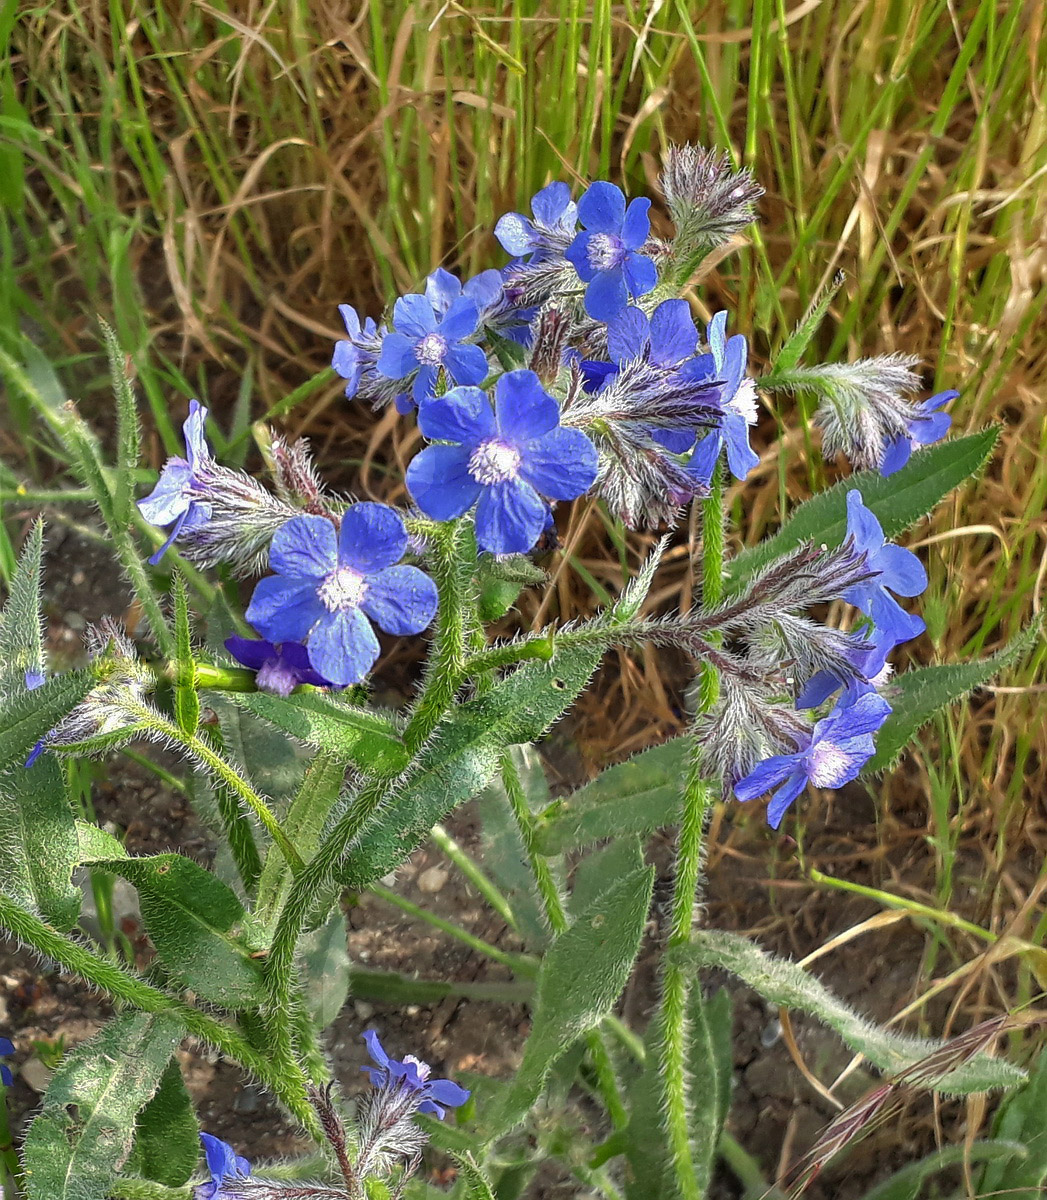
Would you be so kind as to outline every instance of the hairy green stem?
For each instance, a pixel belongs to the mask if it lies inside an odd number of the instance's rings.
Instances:
[[[662,1076],[665,1120],[677,1190],[683,1200],[702,1200],[707,1180],[700,1179],[693,1155],[687,1089],[687,1061],[688,1039],[687,1008],[691,980],[683,967],[669,958],[665,964],[662,985]],[[692,746],[683,796],[682,813],[677,849],[669,935],[670,948],[689,942],[702,863],[705,824],[711,801],[710,787],[703,777],[699,746]],[[703,606],[714,607],[723,594],[724,539],[723,472],[722,461],[714,471],[711,492],[703,504],[702,519],[703,545]],[[701,664],[698,711],[705,712],[715,703],[719,689],[718,672],[710,663]]]
[[[494,646],[476,652],[465,662],[465,675],[473,675],[510,666],[529,660],[550,661],[555,650],[553,633],[550,631],[539,636]]]
[[[239,1033],[181,1000],[147,983],[115,963],[99,956],[83,944],[59,932],[0,892],[0,924],[19,940],[111,996],[146,1012],[171,1012],[181,1020],[188,1033],[211,1045],[253,1073],[293,1114],[315,1136],[319,1136],[318,1121],[305,1096],[303,1075],[297,1067],[289,1074],[275,1068],[268,1056],[254,1049]]]
[[[477,889],[492,907],[511,929],[517,930],[517,922],[508,900],[493,882],[445,829],[439,823],[431,831],[432,840],[444,854]]]

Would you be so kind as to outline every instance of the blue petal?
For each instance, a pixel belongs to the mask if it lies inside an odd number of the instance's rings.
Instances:
[[[452,1081],[443,1079],[437,1079],[427,1082],[426,1089],[428,1095],[441,1105],[455,1108],[465,1104],[471,1095],[470,1091],[461,1087]]]
[[[154,566],[158,564],[168,549],[176,539],[186,521],[189,510],[187,509],[176,521],[171,528],[165,541],[154,554],[149,557],[149,563]]]
[[[6,1087],[11,1087],[13,1084],[13,1075],[9,1068],[5,1064],[0,1064],[0,1082]]]
[[[343,378],[347,380],[346,395],[350,397],[355,394],[359,381],[365,359],[360,349],[347,340],[339,340],[335,345],[331,363],[332,369]]]
[[[334,524],[328,518],[311,514],[303,514],[288,521],[278,529],[272,540],[268,564],[274,572],[294,580],[321,579],[332,572],[338,565],[337,538]]]
[[[701,482],[708,485],[711,481],[714,470],[724,444],[724,439],[720,433],[713,431],[698,441],[687,466],[688,472]]]
[[[382,1046],[376,1031],[368,1029],[362,1035],[367,1046],[368,1052],[373,1061],[383,1069],[389,1067],[389,1057]]]
[[[825,740],[839,742],[877,732],[891,712],[890,704],[873,690],[863,695],[852,705],[843,707],[837,706],[830,715],[818,722],[815,727],[813,743]]]
[[[914,553],[904,548],[887,542],[870,562],[871,566],[881,572],[880,578],[875,582],[899,595],[910,597],[921,594],[927,587],[928,580],[925,568]]]
[[[725,385],[723,391],[723,395],[725,402],[734,396],[746,371],[748,355],[746,338],[739,334],[728,339],[725,347],[721,372]]]
[[[503,296],[503,287],[501,273],[495,269],[489,269],[479,273],[466,282],[463,288],[463,295],[473,302],[481,315],[488,309],[494,306]]]
[[[419,406],[418,421],[419,429],[428,440],[458,443],[471,448],[496,434],[495,416],[486,393],[475,387],[455,387],[440,397],[427,399]]]
[[[806,778],[802,773],[798,773],[783,784],[774,795],[768,807],[766,817],[768,825],[774,829],[778,828],[788,808],[804,789],[806,782]]]
[[[695,443],[695,430],[663,429],[656,429],[651,431],[651,435],[654,441],[661,445],[674,454],[685,454]]]
[[[336,685],[354,684],[363,680],[381,653],[379,643],[368,619],[359,608],[347,610],[324,614],[324,618],[317,623],[306,641],[310,662],[315,670]]]
[[[506,252],[514,256],[524,256],[538,247],[538,240],[532,222],[520,213],[511,212],[504,215],[498,220],[494,229],[494,235]]]
[[[726,345],[726,327],[729,314],[724,310],[719,310],[712,318],[707,327],[707,338],[718,372],[722,367],[725,361]]]
[[[847,533],[854,538],[856,549],[860,552],[865,552],[871,556],[881,549],[884,544],[884,537],[882,529],[876,517],[865,505],[861,493],[856,489],[850,489],[847,494]]]
[[[629,204],[621,224],[621,235],[624,246],[630,250],[638,250],[649,237],[650,231],[649,211],[651,204],[650,198],[642,197],[631,200]]]
[[[671,299],[663,302],[655,309],[650,321],[651,360],[660,365],[673,365],[691,357],[695,353],[698,336],[687,301],[680,299]]]
[[[534,546],[545,526],[547,508],[532,487],[521,478],[493,485],[483,489],[478,503],[475,520],[478,547],[493,554],[526,553]]]
[[[391,379],[399,379],[405,377],[418,366],[414,351],[417,342],[398,332],[391,332],[386,334],[382,341],[380,354],[377,361],[376,368],[381,375]]]
[[[393,321],[396,330],[416,340],[437,329],[437,319],[432,306],[424,295],[412,293],[399,298],[394,305]]]
[[[632,250],[626,256],[622,265],[623,274],[630,293],[634,297],[645,295],[654,289],[658,281],[657,271],[651,259]]]
[[[370,579],[361,606],[364,612],[385,632],[401,636],[420,633],[431,623],[436,611],[438,596],[435,584],[426,574],[414,566],[402,564],[385,569]]]
[[[948,432],[952,422],[952,418],[948,413],[931,411],[913,421],[910,425],[910,432],[912,439],[922,445],[929,445],[942,439]]]
[[[231,656],[244,666],[256,671],[268,660],[276,656],[277,651],[274,642],[262,639],[252,639],[236,636],[231,636],[224,640],[224,645]]]
[[[396,510],[387,505],[371,502],[359,502],[349,507],[343,516],[338,545],[338,564],[347,566],[365,576],[378,572],[400,561],[407,548],[408,539],[403,520]]]
[[[588,283],[595,277],[596,273],[589,263],[588,254],[588,249],[591,233],[583,231],[578,234],[564,252],[567,260],[571,262],[581,280]]]
[[[443,1119],[445,1115],[445,1109],[438,1105],[433,1100],[425,1099],[418,1106],[416,1111],[423,1114],[433,1115],[439,1120]]]
[[[870,598],[867,612],[872,618],[878,630],[892,639],[896,645],[917,638],[926,628],[924,621],[918,615],[908,613],[882,588],[876,588]]]
[[[448,373],[457,384],[472,385],[481,384],[488,374],[488,364],[486,356],[479,345],[460,343],[449,346],[444,363]]]
[[[818,707],[842,686],[842,681],[829,671],[819,671],[812,676],[803,687],[796,699],[795,703],[797,708],[814,708]]]
[[[425,289],[425,298],[437,313],[445,312],[462,294],[462,282],[442,267],[439,267],[427,277]]]
[[[174,521],[186,512],[190,502],[186,492],[192,481],[192,471],[187,461],[179,457],[172,457],[165,463],[152,493],[136,502],[143,518],[153,525],[164,526]]]
[[[31,768],[43,753],[46,747],[43,740],[39,740],[34,744],[23,765],[27,768]]]
[[[412,386],[412,393],[415,403],[420,405],[425,399],[432,397],[435,393],[437,381],[439,377],[439,367],[424,364],[418,370]]]
[[[533,371],[521,369],[507,372],[498,379],[495,388],[495,411],[498,434],[515,446],[519,447],[555,429],[559,425],[560,412],[556,401],[545,392],[538,377]]]
[[[600,390],[610,377],[617,373],[616,364],[589,360],[581,360],[580,365],[585,390],[589,392],[596,392]]]
[[[219,1183],[225,1178],[233,1176],[236,1172],[236,1156],[231,1146],[220,1139],[201,1131],[199,1135],[203,1146],[207,1167],[212,1177],[212,1182]]]
[[[210,460],[212,456],[205,437],[205,425],[209,410],[202,406],[195,399],[190,401],[189,414],[183,425],[183,433],[185,440],[189,466],[194,469],[200,460]]]
[[[520,466],[520,476],[542,495],[557,500],[571,500],[588,491],[595,481],[598,469],[597,451],[587,435],[578,429],[559,427],[527,445]]]
[[[279,576],[267,576],[257,583],[244,618],[267,639],[275,643],[304,640],[313,626],[327,611],[318,599],[315,582],[305,584]]]
[[[12,1041],[6,1037],[0,1037],[0,1056],[9,1056],[15,1053],[15,1047]]]
[[[912,449],[912,440],[910,436],[902,434],[895,437],[888,441],[880,467],[881,476],[888,477],[904,467],[911,457]]]
[[[608,326],[607,334],[608,352],[614,363],[620,364],[628,360],[642,357],[651,343],[651,323],[643,312],[638,308],[630,306],[618,315]]]
[[[723,438],[727,448],[727,460],[732,474],[738,479],[745,479],[751,469],[759,463],[759,457],[751,448],[749,442],[749,425],[741,414],[726,411],[723,418]]]
[[[552,181],[533,196],[531,203],[531,208],[535,218],[548,228],[554,228],[566,211],[570,202],[570,188],[562,181]]]
[[[734,784],[734,792],[737,799],[744,802],[763,795],[795,774],[801,772],[801,760],[803,756],[799,754],[771,756],[760,762],[744,777]]]
[[[618,187],[606,182],[599,181],[590,185],[578,202],[578,215],[581,222],[590,232],[600,232],[617,234],[621,232],[626,211],[626,204],[624,195]]]
[[[481,486],[468,471],[470,451],[457,446],[428,446],[409,463],[405,476],[407,488],[418,507],[433,520],[446,521],[461,516],[476,502],[482,490]]]
[[[609,323],[626,307],[629,297],[621,267],[613,270],[599,272],[594,275],[586,290],[584,303],[585,311],[592,319]]]
[[[453,302],[441,319],[438,327],[440,335],[451,341],[458,341],[474,333],[479,322],[479,314],[476,303],[468,297],[463,295]]]
[[[360,319],[356,309],[352,306],[347,304],[342,304],[338,306],[338,310],[341,315],[347,331],[351,339],[358,338],[362,333]]]

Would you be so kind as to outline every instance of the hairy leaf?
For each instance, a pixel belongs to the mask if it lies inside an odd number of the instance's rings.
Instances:
[[[179,1187],[186,1183],[195,1170],[200,1154],[200,1144],[197,1119],[177,1061],[172,1059],[164,1071],[156,1092],[141,1111],[136,1122],[134,1146],[126,1168],[127,1172],[170,1187]]]
[[[305,935],[299,945],[298,953],[305,1003],[310,1016],[318,1032],[326,1029],[337,1016],[346,1002],[350,989],[350,962],[348,954],[345,916],[340,907],[336,907],[324,925]]]
[[[94,681],[88,671],[73,671],[54,677],[35,690],[11,695],[0,701],[0,770],[6,767],[22,770],[26,758],[37,741],[41,739],[65,717],[84,697]]]
[[[470,1153],[461,1154],[452,1152],[451,1156],[458,1167],[459,1177],[463,1184],[462,1192],[463,1200],[495,1200],[495,1195],[489,1182]]]
[[[568,903],[569,910],[575,914],[582,912],[607,888],[608,882],[618,879],[642,869],[644,865],[643,851],[639,839],[635,836],[624,836],[583,857],[574,871]]]
[[[650,903],[653,884],[653,868],[644,868],[614,882],[553,942],[544,957],[538,980],[531,1035],[526,1043],[523,1060],[503,1101],[489,1119],[488,1137],[498,1136],[518,1124],[540,1095],[545,1079],[556,1060],[581,1036],[597,1025],[612,1009],[628,979],[640,945]]]
[[[125,1013],[110,1021],[95,1037],[75,1048],[61,1063],[47,1090],[41,1110],[31,1124],[24,1146],[24,1186],[28,1200],[102,1200],[132,1148],[135,1118],[155,1093],[164,1071],[184,1032],[179,1020],[170,1014]]]
[[[724,931],[702,930],[695,933],[693,944],[672,952],[696,968],[715,967],[740,977],[770,1003],[805,1011],[836,1031],[846,1044],[889,1075],[897,1075],[942,1047],[943,1043],[883,1029],[867,1021],[797,964],[769,955],[745,937]],[[990,1058],[983,1051],[936,1081],[933,1089],[942,1093],[961,1094],[1018,1086],[1025,1078],[1024,1072],[1004,1060]]]
[[[0,696],[24,690],[26,671],[40,672],[44,662],[43,653],[41,608],[41,567],[43,548],[43,523],[38,519],[24,545],[11,581],[9,595],[0,614]]]
[[[1002,671],[1016,662],[1033,648],[1041,634],[1041,625],[1038,620],[997,652],[983,659],[971,662],[939,665],[909,670],[892,680],[891,691],[885,695],[892,707],[892,713],[876,736],[876,753],[865,766],[863,775],[890,769],[921,727],[935,715],[961,699],[974,689],[987,683]]]
[[[1019,1143],[1024,1152],[1005,1162],[995,1162],[986,1166],[978,1188],[978,1194],[1006,1196],[1010,1200],[1042,1200],[1047,1179],[1047,1052],[1041,1049],[1025,1086],[1004,1101],[996,1118],[993,1131],[995,1138]]]
[[[968,1162],[989,1164],[988,1170],[997,1167],[1020,1167],[1025,1157],[1025,1148],[1018,1143],[999,1140],[984,1140],[965,1145],[947,1146],[913,1163],[908,1164],[864,1194],[863,1200],[913,1200],[920,1195],[922,1185],[933,1176],[951,1166],[960,1166]],[[1042,1190],[1037,1189],[1031,1192],[1005,1190],[988,1192],[980,1188],[977,1195],[982,1197],[997,1196],[1002,1200],[1042,1200]]]
[[[970,435],[945,441],[914,454],[907,465],[887,479],[874,471],[858,472],[798,506],[785,522],[778,533],[741,552],[727,563],[726,591],[737,591],[752,575],[777,558],[806,542],[833,547],[841,543],[846,533],[846,494],[857,487],[867,506],[876,516],[889,540],[931,512],[944,496],[982,469],[992,453],[1000,432],[995,426]]]

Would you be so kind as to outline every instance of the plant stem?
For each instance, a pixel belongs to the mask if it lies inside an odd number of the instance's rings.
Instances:
[[[18,939],[109,995],[147,1012],[170,1012],[178,1016],[189,1034],[208,1043],[252,1072],[293,1114],[315,1137],[319,1137],[319,1127],[314,1111],[305,1098],[305,1080],[296,1065],[290,1075],[274,1067],[268,1056],[254,1049],[239,1033],[181,1000],[147,983],[111,961],[101,958],[86,946],[59,932],[0,893],[0,923]]]
[[[477,889],[492,907],[511,929],[517,930],[517,923],[508,900],[483,871],[444,828],[438,824],[431,831],[432,838],[436,845]]]
[[[707,1180],[701,1180],[693,1157],[687,1089],[687,1005],[691,982],[683,966],[669,958],[664,965],[662,1004],[662,1067],[666,1126],[678,1193],[686,1200],[702,1200]],[[669,938],[670,949],[690,941],[698,883],[702,866],[704,830],[711,797],[709,787],[703,776],[699,747],[695,743],[691,751],[684,791],[677,850]],[[711,492],[703,504],[703,606],[714,607],[720,600],[723,589],[724,540],[723,469],[720,462],[714,471]],[[705,712],[715,703],[719,689],[718,671],[708,663],[701,664],[698,712]]]

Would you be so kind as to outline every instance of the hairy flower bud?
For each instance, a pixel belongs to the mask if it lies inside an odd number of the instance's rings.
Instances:
[[[686,260],[702,249],[707,251],[725,243],[755,220],[755,204],[765,190],[755,181],[749,169],[735,170],[728,153],[688,144],[669,147],[659,183],[676,227],[675,250],[677,257]]]
[[[285,502],[312,512],[324,513],[325,486],[319,475],[307,439],[300,439],[290,442],[278,435],[271,443],[271,458],[274,480],[278,496]]]

